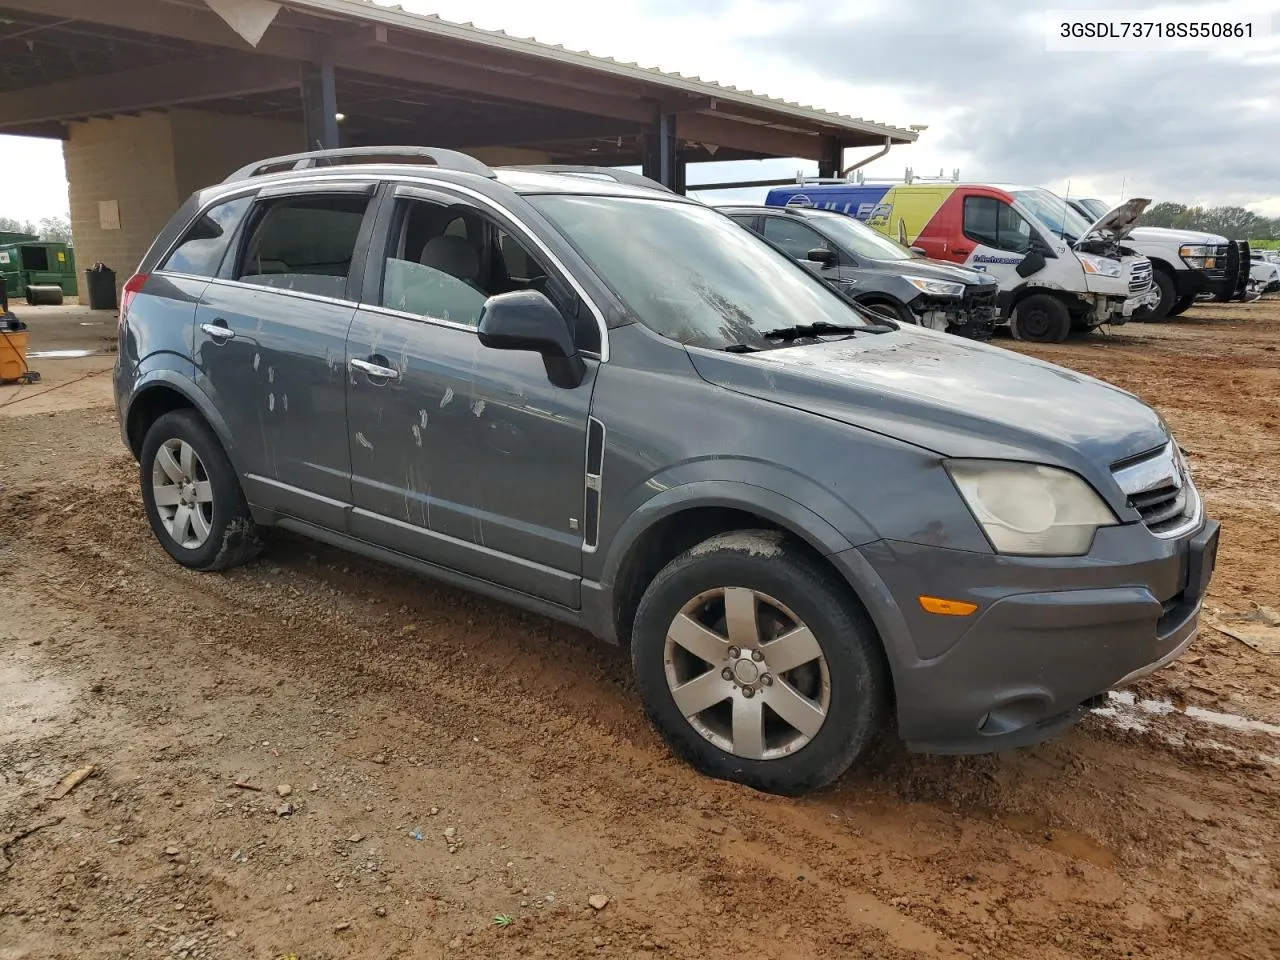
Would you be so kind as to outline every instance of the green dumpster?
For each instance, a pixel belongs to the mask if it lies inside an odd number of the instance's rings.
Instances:
[[[63,242],[23,241],[12,243],[0,244],[0,276],[3,280],[8,297],[12,300],[25,297],[28,286],[59,286],[65,296],[78,296],[78,289],[73,248]]]

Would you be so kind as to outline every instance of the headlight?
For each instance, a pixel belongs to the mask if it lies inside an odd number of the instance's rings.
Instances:
[[[1182,245],[1179,250],[1180,257],[1188,266],[1194,269],[1212,269],[1216,267],[1216,260],[1217,248],[1213,245]]]
[[[964,284],[913,276],[907,276],[902,278],[922,292],[933,296],[961,298],[964,293]]]
[[[1122,275],[1122,266],[1120,262],[1111,259],[1084,254],[1077,254],[1086,274],[1119,279]]]
[[[997,553],[1044,556],[1076,556],[1089,552],[1097,528],[1118,524],[1110,508],[1085,480],[1070,472],[1049,466],[997,461],[952,461],[945,464],[950,476]]]

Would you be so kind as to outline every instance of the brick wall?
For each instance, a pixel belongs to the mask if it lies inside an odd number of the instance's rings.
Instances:
[[[253,117],[211,113],[193,110],[174,109],[170,113],[178,195],[184,200],[196,190],[221,181],[237,169],[253,161],[305,150],[302,124]]]
[[[72,123],[64,147],[76,257],[81,271],[100,261],[116,271],[118,287],[125,282],[140,262],[155,237],[176,210],[195,190],[219,182],[242,165],[271,156],[304,151],[302,125],[290,122],[183,109]],[[485,148],[467,152],[492,165],[549,162],[546,154],[523,149]],[[104,229],[99,206],[106,201],[119,207],[119,229]]]
[[[118,287],[124,284],[173,213],[195,190],[222,180],[232,171],[255,159],[302,150],[303,133],[300,124],[190,110],[176,110],[70,124],[64,148],[74,242],[79,270],[87,269],[99,260],[116,271]],[[102,201],[119,205],[119,229],[103,229],[100,207]]]
[[[162,112],[139,116],[71,123],[64,149],[72,225],[78,268],[83,271],[100,261],[115,270],[120,284],[133,272],[155,236],[178,205],[170,121]],[[119,230],[103,229],[100,217],[100,202],[113,201],[119,206]]]

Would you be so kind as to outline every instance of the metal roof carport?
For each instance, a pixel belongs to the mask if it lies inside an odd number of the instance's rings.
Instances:
[[[420,143],[454,148],[519,147],[534,149],[549,161],[643,166],[649,176],[682,190],[685,163],[789,156],[819,162],[823,177],[838,173],[844,148],[910,143],[917,134],[712,83],[356,0],[0,0],[0,132],[64,138],[66,122],[196,105],[203,111],[303,121],[306,147]]]

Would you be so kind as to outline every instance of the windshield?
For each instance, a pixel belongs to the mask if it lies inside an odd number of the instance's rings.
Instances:
[[[1018,202],[1056,236],[1061,237],[1070,243],[1081,239],[1094,221],[1088,221],[1069,205],[1066,200],[1042,189],[1012,191],[1013,195]]]
[[[1091,221],[1096,221],[1102,218],[1111,209],[1104,201],[1097,199],[1084,199],[1077,202],[1086,210]]]
[[[877,232],[859,221],[847,216],[833,214],[809,217],[808,221],[829,238],[844,247],[856,256],[874,260],[901,260],[914,259],[915,255],[909,249]]]
[[[617,197],[549,194],[525,198],[553,223],[618,297],[637,320],[660,335],[687,345],[719,349],[734,345],[769,346],[763,333],[803,324],[870,325],[850,303],[805,268],[723,214],[702,205],[672,201]]]

